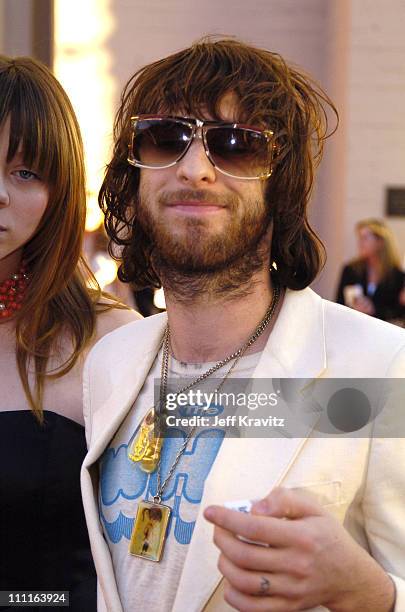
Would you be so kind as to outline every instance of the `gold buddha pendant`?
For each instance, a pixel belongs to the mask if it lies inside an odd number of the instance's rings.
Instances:
[[[163,438],[156,435],[156,415],[153,407],[146,415],[143,420],[139,429],[138,433],[130,443],[128,451],[128,457],[133,461],[139,464],[140,469],[148,473],[154,472],[159,462],[161,450],[163,442]]]

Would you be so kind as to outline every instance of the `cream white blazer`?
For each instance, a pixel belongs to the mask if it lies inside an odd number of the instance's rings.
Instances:
[[[206,482],[201,508],[231,500],[261,498],[277,485],[297,487],[314,492],[322,504],[341,521],[352,535],[394,579],[397,591],[396,612],[405,612],[405,439],[313,438],[309,429],[307,437],[297,438],[282,437],[269,439],[225,439]],[[282,308],[254,374],[254,378],[315,377],[405,377],[405,331],[322,299],[309,288],[302,291],[287,291]],[[88,452],[82,468],[82,492],[92,550],[99,579],[98,612],[123,612],[108,546],[103,536],[98,511],[98,460],[131,408],[155,359],[166,324],[166,312],[124,326],[103,337],[92,350],[86,362],[84,377],[84,406]],[[223,601],[221,576],[217,568],[218,551],[212,542],[212,526],[199,513],[178,588],[172,612],[227,611],[232,609]],[[147,602],[139,601],[139,610],[147,609]]]

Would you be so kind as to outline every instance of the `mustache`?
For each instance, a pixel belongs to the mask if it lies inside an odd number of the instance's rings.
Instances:
[[[160,194],[158,201],[161,204],[169,204],[175,201],[192,201],[207,202],[219,205],[225,207],[235,207],[239,201],[236,195],[222,195],[209,191],[201,189],[196,190],[188,189],[180,189],[182,190],[169,191],[165,191]]]

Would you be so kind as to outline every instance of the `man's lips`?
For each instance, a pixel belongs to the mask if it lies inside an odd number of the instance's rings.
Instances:
[[[215,202],[204,201],[196,200],[195,201],[191,200],[179,200],[177,201],[170,202],[166,205],[170,208],[173,208],[177,210],[189,212],[207,212],[211,211],[213,212],[224,208],[226,207]]]
[[[0,231],[6,231],[7,229],[7,228],[1,225],[0,226]]]

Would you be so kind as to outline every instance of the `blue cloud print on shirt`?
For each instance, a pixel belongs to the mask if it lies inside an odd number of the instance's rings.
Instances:
[[[120,511],[116,520],[112,522],[108,521],[103,512],[103,508],[113,507],[120,497],[130,500],[143,499],[151,499],[156,492],[157,486],[157,474],[148,475],[127,457],[127,445],[122,445],[116,450],[111,447],[104,453],[101,463],[100,494],[100,517],[111,542],[116,543],[123,537],[129,540],[131,535],[134,519],[127,516]],[[174,522],[174,536],[180,544],[189,544],[196,523],[182,520],[181,515],[181,505],[183,500],[196,505],[201,502],[205,481],[210,471],[223,440],[224,430],[203,430],[193,439],[192,447],[184,452],[184,457],[193,455],[193,460],[188,467],[188,471],[182,470],[181,460],[174,475],[166,486],[162,499],[163,504],[170,501],[169,505],[173,508],[169,528],[169,533]],[[164,443],[161,462],[162,483],[165,479],[186,434],[182,433],[182,437],[176,438],[167,438]]]

